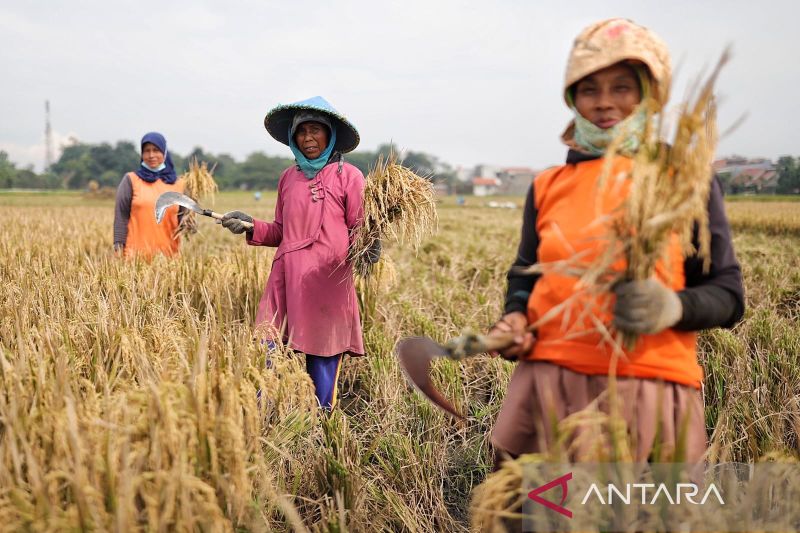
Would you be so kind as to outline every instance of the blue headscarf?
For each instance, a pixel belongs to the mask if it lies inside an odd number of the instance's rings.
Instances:
[[[142,151],[145,143],[150,143],[156,146],[165,156],[165,161],[160,169],[153,170],[146,166],[143,160],[140,160],[140,166],[136,173],[139,177],[147,182],[152,183],[159,179],[168,184],[173,184],[177,179],[177,177],[171,157],[167,149],[167,144],[164,136],[156,132],[149,132],[143,136],[140,145]]]
[[[293,138],[292,126],[290,124],[289,131],[289,145],[291,150],[295,157],[297,164],[307,179],[314,179],[318,173],[327,163],[333,151],[336,141],[336,130],[335,126],[331,126],[330,138],[327,146],[319,157],[311,160],[307,159],[297,146]]]

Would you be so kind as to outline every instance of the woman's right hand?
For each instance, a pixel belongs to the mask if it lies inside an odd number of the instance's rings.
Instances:
[[[506,349],[494,352],[505,359],[513,361],[528,354],[531,350],[535,341],[533,333],[527,330],[528,324],[527,316],[521,312],[512,312],[503,316],[489,331],[490,336],[498,332],[506,333],[511,332],[516,334],[513,345]]]
[[[253,230],[246,227],[241,222],[253,223],[253,218],[245,213],[240,211],[231,211],[224,214],[221,222],[222,226],[228,229],[235,234],[240,234],[246,231],[251,231]]]

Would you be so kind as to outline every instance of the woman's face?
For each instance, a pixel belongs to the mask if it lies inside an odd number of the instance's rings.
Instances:
[[[620,122],[630,115],[641,100],[641,92],[636,72],[632,67],[624,63],[618,63],[584,77],[575,84],[574,103],[579,113],[585,118],[600,128],[605,129],[609,128]]]
[[[142,160],[149,168],[158,168],[165,160],[165,156],[156,145],[149,143],[145,143],[142,149]]]
[[[295,143],[307,159],[315,159],[319,157],[326,148],[328,143],[328,129],[322,124],[317,122],[309,121],[300,124],[297,128],[294,137]]]

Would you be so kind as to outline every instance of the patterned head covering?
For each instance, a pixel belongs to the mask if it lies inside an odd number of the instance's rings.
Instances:
[[[577,81],[593,73],[622,61],[641,62],[647,67],[652,77],[652,96],[662,104],[668,99],[671,80],[671,64],[669,52],[664,42],[650,30],[627,19],[615,18],[597,22],[584,29],[575,40],[568,61],[564,85],[564,100],[569,104],[567,92]]]
[[[627,19],[615,18],[597,22],[584,29],[575,40],[568,61],[565,78],[563,98],[576,115],[560,138],[570,148],[597,155],[604,153],[609,142],[623,129],[629,133],[626,143],[628,153],[634,152],[638,146],[638,133],[644,128],[645,112],[642,106],[622,123],[609,130],[602,130],[581,117],[574,105],[570,92],[575,83],[591,74],[620,62],[629,62],[638,75],[643,96],[650,95],[663,107],[668,98],[671,81],[671,64],[669,52],[664,42],[650,30]],[[649,75],[644,75],[642,66],[646,67]]]

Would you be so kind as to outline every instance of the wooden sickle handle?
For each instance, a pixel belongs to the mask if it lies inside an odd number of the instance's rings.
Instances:
[[[212,218],[219,220],[223,219],[224,215],[210,210],[204,210],[203,214]],[[253,229],[254,225],[252,222],[242,221],[241,222],[244,227],[248,229]]]
[[[500,332],[490,335],[482,335],[471,333],[466,333],[459,337],[449,340],[444,346],[452,359],[460,359],[491,351],[501,350],[509,347],[513,345],[516,334],[512,332]]]

